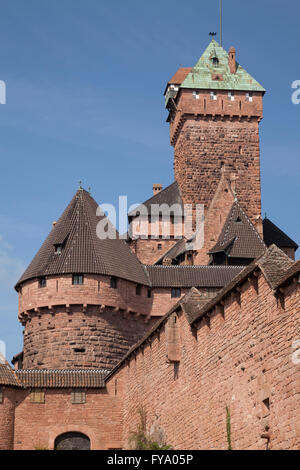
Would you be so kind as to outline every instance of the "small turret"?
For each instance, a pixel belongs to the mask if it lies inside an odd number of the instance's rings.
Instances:
[[[145,332],[151,308],[151,298],[147,297],[149,281],[139,260],[117,233],[115,239],[102,239],[97,236],[97,228],[99,223],[104,221],[104,215],[97,216],[98,205],[88,193],[80,187],[67,208],[52,229],[48,237],[15,287],[19,294],[19,318],[25,328],[23,368],[80,368],[93,367],[110,369]],[[136,285],[141,285],[142,295],[136,296]]]

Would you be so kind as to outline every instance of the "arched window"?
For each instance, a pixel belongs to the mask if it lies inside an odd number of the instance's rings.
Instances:
[[[55,440],[54,449],[57,450],[90,450],[90,440],[88,436],[79,432],[68,432],[58,436]]]

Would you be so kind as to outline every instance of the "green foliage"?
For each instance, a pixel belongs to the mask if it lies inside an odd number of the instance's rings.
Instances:
[[[133,450],[166,450],[171,449],[171,446],[166,444],[160,444],[156,441],[152,440],[150,435],[148,434],[146,429],[147,427],[147,414],[143,407],[138,408],[138,413],[140,418],[136,432],[131,432],[129,440],[130,446]]]
[[[231,439],[231,418],[230,409],[227,405],[226,408],[226,426],[227,434],[228,450],[232,450]]]

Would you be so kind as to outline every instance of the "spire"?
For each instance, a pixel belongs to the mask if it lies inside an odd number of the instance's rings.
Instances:
[[[148,281],[142,266],[134,253],[133,254],[125,241],[120,238],[116,230],[116,239],[99,239],[96,233],[97,224],[106,216],[96,216],[98,205],[88,192],[80,187],[64,212],[48,236],[46,240],[17,284],[16,289],[22,283],[30,279],[43,276],[76,273],[84,274],[88,273],[115,276],[147,285]]]

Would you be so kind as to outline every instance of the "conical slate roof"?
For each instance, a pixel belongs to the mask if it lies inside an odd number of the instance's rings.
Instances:
[[[254,91],[265,92],[265,89],[244,69],[237,63],[237,68],[236,73],[230,73],[229,64],[228,62],[229,56],[228,52],[213,39],[203,54],[194,67],[181,84],[180,88],[205,89],[220,89],[227,90]],[[222,80],[213,80],[213,74],[222,75]],[[211,59],[215,56],[218,60],[218,64],[214,64]]]
[[[40,249],[18,282],[16,288],[23,282],[33,278],[49,275],[55,275],[71,273],[89,274],[103,274],[122,278],[145,285],[149,284],[148,280],[142,265],[134,253],[133,254],[125,241],[119,238],[113,239],[99,239],[96,232],[97,225],[105,216],[96,216],[98,205],[88,192],[80,188],[50,233]],[[57,245],[61,245],[61,254],[55,252]]]

